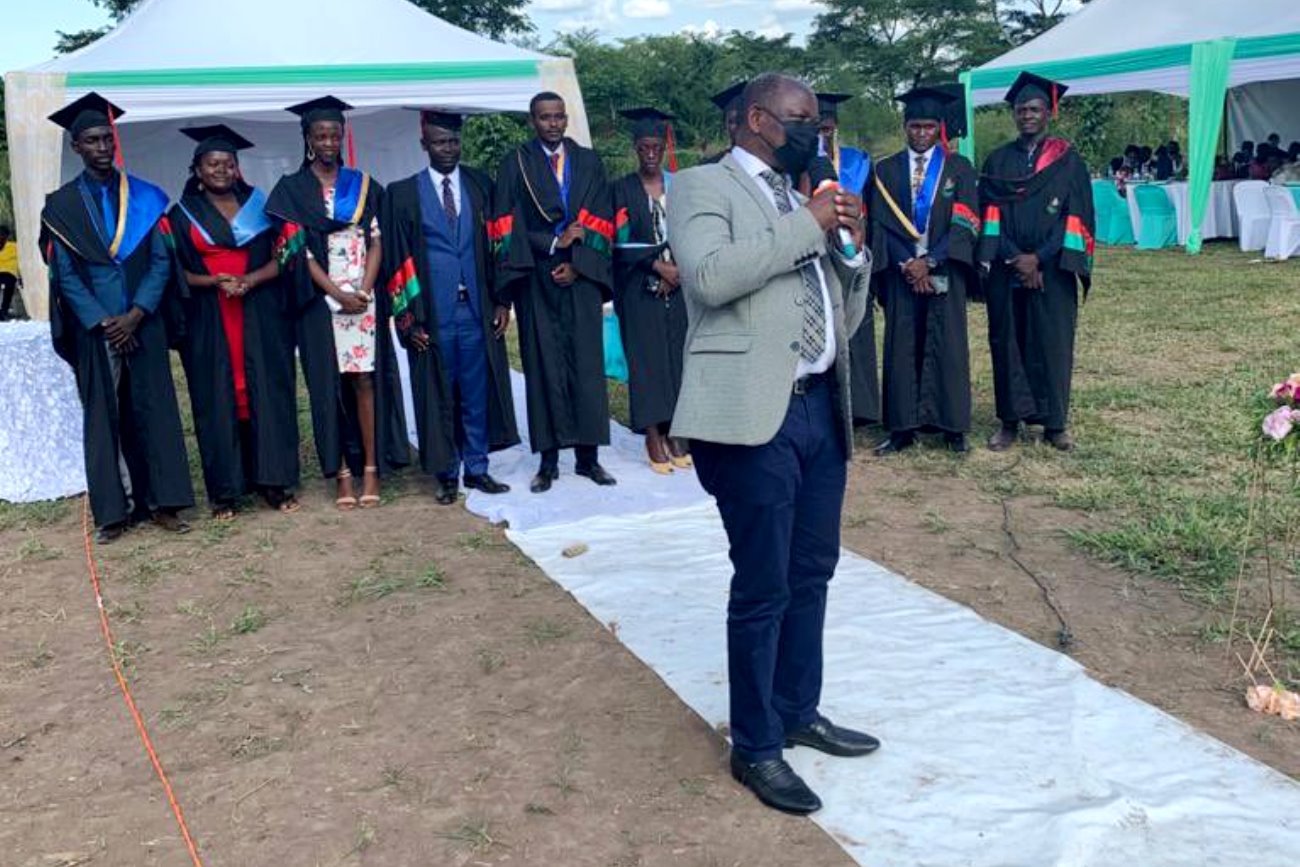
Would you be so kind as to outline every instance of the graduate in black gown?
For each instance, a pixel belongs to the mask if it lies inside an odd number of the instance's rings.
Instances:
[[[507,154],[498,172],[494,202],[498,214],[488,229],[496,254],[498,296],[515,304],[526,392],[530,444],[541,456],[540,467],[529,488],[536,493],[547,491],[558,476],[558,450],[574,447],[577,473],[603,486],[617,483],[598,462],[598,446],[609,443],[608,397],[604,368],[602,303],[612,295],[613,206],[605,170],[598,155],[565,136],[568,118],[562,97],[545,91],[530,100],[530,118],[536,137]]]
[[[434,110],[420,111],[421,144],[429,157],[430,167],[388,186],[380,218],[385,247],[384,285],[401,343],[408,355],[421,468],[438,479],[437,501],[447,506],[456,502],[463,468],[465,487],[496,495],[511,490],[489,474],[489,453],[519,444],[505,340],[510,310],[494,296],[492,261],[486,227],[493,213],[491,180],[485,173],[460,163],[462,115]]]
[[[410,456],[396,357],[390,334],[387,294],[374,292],[383,260],[378,218],[383,191],[377,181],[350,165],[356,161],[343,112],[351,107],[334,97],[323,97],[288,108],[300,117],[305,155],[301,169],[280,179],[269,197],[266,212],[281,225],[276,251],[296,310],[296,342],[310,400],[314,437],[323,476],[337,479],[337,507],[342,511],[379,506],[379,477],[407,464]],[[353,477],[363,476],[362,497],[355,497]],[[341,164],[346,137],[349,166]]]
[[[740,118],[742,106],[741,97],[749,80],[741,80],[729,86],[710,97],[710,101],[715,105],[722,114],[727,141],[727,145],[717,153],[703,160],[703,164],[713,164],[721,160],[735,143],[736,132],[741,122]]]
[[[226,125],[182,129],[196,143],[191,170],[180,200],[170,211],[169,218],[181,276],[186,282],[186,335],[181,347],[208,498],[216,519],[233,519],[239,499],[251,489],[261,494],[270,507],[291,513],[299,508],[292,491],[299,483],[298,429],[292,318],[273,249],[277,233],[265,211],[266,195],[242,180],[237,154],[253,144]]]
[[[619,113],[633,122],[632,135],[639,168],[613,183],[613,198],[615,211],[614,302],[628,364],[631,429],[644,433],[649,462],[654,471],[663,475],[693,466],[686,441],[670,437],[672,419],[681,383],[685,342],[688,319],[677,268],[667,242],[667,197],[672,175],[664,170],[671,116],[654,108],[627,109]]]
[[[884,424],[890,435],[875,448],[879,456],[901,451],[916,443],[918,432],[941,432],[949,449],[965,454],[971,415],[969,356],[966,307],[968,287],[975,282],[974,256],[978,230],[976,178],[972,165],[960,155],[948,153],[943,131],[951,97],[936,89],[920,86],[903,95],[906,149],[879,162],[868,194],[873,251],[873,288],[885,314],[883,373]]]
[[[1049,135],[1049,121],[1067,87],[1029,73],[1022,73],[1005,97],[1012,104],[1020,138],[990,153],[978,182],[983,224],[977,259],[988,269],[986,283],[990,343],[997,413],[1002,425],[989,441],[990,450],[1007,450],[1017,440],[1021,423],[1043,425],[1045,441],[1066,452],[1075,445],[1068,431],[1068,412],[1080,284],[1085,294],[1090,286],[1093,250],[1094,210],[1089,173],[1083,160],[1066,140]]]
[[[170,256],[166,244],[168,196],[159,188],[124,172],[115,161],[117,145],[113,122],[123,111],[92,92],[50,116],[51,120],[69,132],[73,151],[81,158],[85,171],[47,197],[42,213],[41,250],[50,266],[50,332],[57,353],[73,368],[83,409],[83,441],[89,500],[100,543],[119,538],[131,521],[149,517],[166,529],[184,533],[190,527],[177,513],[193,505],[193,491],[170,363],[169,344],[175,342],[183,325],[173,306]]]

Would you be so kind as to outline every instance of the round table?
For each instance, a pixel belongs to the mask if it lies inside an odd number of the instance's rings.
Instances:
[[[82,443],[82,411],[72,371],[54,352],[48,322],[8,322],[0,324],[0,453],[0,500],[22,503],[53,499],[81,493],[86,489]]]

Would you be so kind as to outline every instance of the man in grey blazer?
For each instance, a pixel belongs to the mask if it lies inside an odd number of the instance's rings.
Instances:
[[[812,813],[822,803],[782,758],[782,748],[802,745],[840,756],[866,755],[880,745],[872,736],[836,726],[818,713],[822,676],[822,635],[828,583],[838,562],[841,512],[852,440],[849,339],[864,317],[868,305],[869,253],[842,251],[836,232],[843,228],[863,252],[860,200],[849,194],[826,190],[805,200],[792,187],[817,153],[819,113],[814,92],[797,80],[771,73],[756,77],[745,89],[735,147],[720,163],[678,173],[667,206],[670,236],[690,317],[683,380],[672,434],[690,439],[701,483],[716,499],[726,529],[734,571],[727,617],[733,776],[770,806],[792,813]]]

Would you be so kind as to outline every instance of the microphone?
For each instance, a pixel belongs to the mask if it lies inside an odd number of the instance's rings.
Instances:
[[[826,156],[818,156],[810,164],[808,170],[810,181],[814,189],[814,195],[828,189],[837,189],[841,188],[832,162]],[[841,249],[846,257],[852,259],[857,255],[858,251],[847,228],[840,226],[837,231]]]

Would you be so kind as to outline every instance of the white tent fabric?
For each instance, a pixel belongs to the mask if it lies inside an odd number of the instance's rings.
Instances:
[[[1192,44],[1226,38],[1253,40],[1300,33],[1300,5],[1292,0],[1260,0],[1250,4],[1224,3],[1214,0],[1094,0],[1053,29],[976,69],[972,76],[972,104],[981,105],[1000,101],[1009,83],[988,74],[997,71],[1037,70],[1057,64],[1078,64],[1073,75],[1050,69],[1044,72],[1070,86],[1072,95],[1150,90],[1185,95],[1189,92],[1188,60],[1176,51]],[[1300,77],[1300,54],[1276,54],[1260,51],[1260,56],[1234,60],[1228,86]],[[1101,58],[1114,59],[1113,63],[1096,63]],[[1139,61],[1135,55],[1160,65]]]
[[[1282,147],[1287,147],[1290,142],[1300,140],[1300,78],[1291,80],[1260,82],[1233,88],[1228,95],[1228,136],[1231,147],[1235,150],[1245,141],[1261,142],[1269,134],[1275,132],[1281,136]]]
[[[44,274],[35,245],[43,196],[78,169],[57,128],[44,119],[48,114],[94,89],[126,110],[120,129],[130,171],[175,192],[184,178],[190,149],[176,128],[219,120],[235,122],[259,146],[244,159],[251,180],[266,185],[300,160],[301,145],[296,118],[282,110],[288,105],[330,92],[357,107],[353,132],[362,166],[383,182],[397,179],[421,166],[414,118],[401,106],[432,105],[483,111],[525,110],[533,93],[554,90],[567,99],[572,137],[586,144],[589,140],[585,111],[572,61],[498,43],[448,24],[404,0],[222,0],[217,16],[208,0],[146,0],[111,33],[78,52],[6,76],[6,108],[18,238],[26,282],[23,300],[35,319],[46,317]]]

